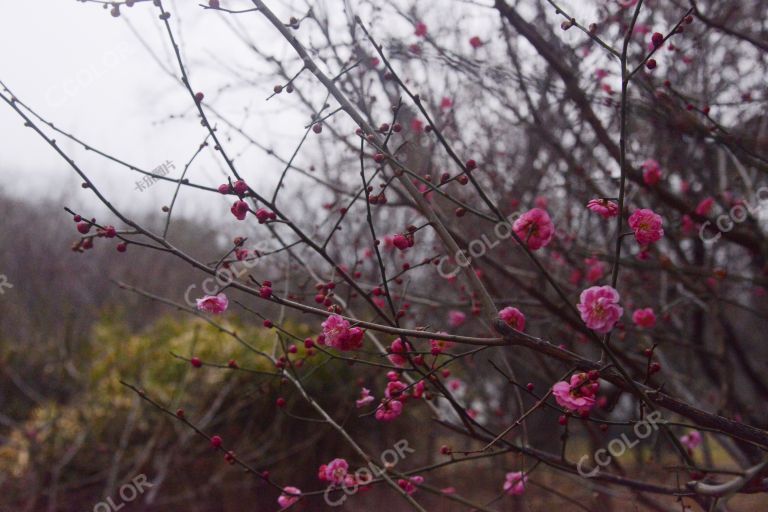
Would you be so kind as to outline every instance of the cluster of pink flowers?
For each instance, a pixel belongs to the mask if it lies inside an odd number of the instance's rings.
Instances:
[[[613,201],[606,199],[592,199],[587,204],[588,209],[607,219],[618,215],[618,205]]]
[[[333,314],[321,324],[323,329],[323,334],[318,339],[318,343],[327,345],[342,351],[348,351],[361,348],[364,334],[363,330],[357,327],[350,327],[350,323],[339,315]]]
[[[642,308],[634,311],[632,317],[633,322],[640,328],[653,328],[656,324],[657,319],[655,314],[652,308]]]
[[[598,333],[603,334],[610,332],[623,314],[623,308],[618,304],[620,299],[619,292],[610,286],[593,286],[583,291],[580,296],[580,301],[577,307],[581,315],[582,319],[588,327]]]
[[[525,316],[516,307],[504,307],[498,314],[499,318],[509,326],[518,331],[523,332],[525,328]]]
[[[663,223],[661,216],[648,209],[638,209],[629,217],[628,221],[630,228],[634,231],[635,237],[638,243],[643,246],[653,243],[661,239],[664,236]]]
[[[558,404],[569,411],[581,414],[587,414],[595,404],[595,396],[599,388],[598,375],[596,371],[594,374],[580,373],[572,375],[569,381],[561,381],[554,384],[552,388],[552,393]]]
[[[399,337],[391,343],[389,353],[387,357],[391,363],[399,367],[405,366],[408,360],[404,355],[407,351],[405,344]]]
[[[208,295],[196,300],[198,310],[209,312],[215,314],[222,314],[228,307],[228,298],[224,293],[220,293],[214,296]]]
[[[418,485],[422,485],[424,478],[420,476],[413,476],[406,479],[399,479],[397,483],[408,495],[413,495],[418,489]]]
[[[523,494],[525,490],[525,484],[527,483],[528,477],[523,472],[519,471],[517,472],[510,472],[506,473],[505,481],[503,485],[503,490],[507,495],[518,496]]]
[[[519,238],[524,241],[531,250],[537,250],[549,244],[554,234],[554,225],[548,213],[544,210],[540,208],[533,208],[519,217],[513,224],[512,229]]]

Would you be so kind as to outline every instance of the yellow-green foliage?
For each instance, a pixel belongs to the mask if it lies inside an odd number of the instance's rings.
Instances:
[[[64,362],[72,371],[59,373],[76,382],[66,384],[77,392],[66,398],[54,397],[30,410],[26,420],[8,433],[8,442],[0,448],[0,474],[20,476],[32,461],[58,460],[72,444],[86,437],[88,447],[101,446],[108,450],[112,448],[137,400],[136,393],[120,384],[120,379],[144,389],[155,400],[172,409],[180,403],[189,408],[204,407],[208,399],[226,379],[236,378],[251,382],[270,378],[227,369],[205,368],[195,369],[185,360],[176,358],[172,354],[187,358],[197,356],[206,363],[225,365],[234,358],[241,368],[274,372],[272,364],[217,328],[200,319],[164,317],[140,332],[131,331],[119,313],[106,315],[95,325],[88,340],[71,360]],[[236,332],[252,346],[269,354],[273,353],[276,340],[275,331],[248,324],[232,318],[218,318],[218,322],[228,329]],[[146,404],[141,411],[142,423],[163,421],[157,410]],[[299,337],[309,334],[305,326],[285,326]]]

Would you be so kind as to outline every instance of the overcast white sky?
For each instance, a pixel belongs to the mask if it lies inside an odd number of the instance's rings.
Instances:
[[[190,113],[190,97],[159,65],[131,32],[125,17],[178,75],[178,68],[169,53],[169,44],[154,7],[145,3],[123,10],[123,17],[115,19],[100,7],[71,0],[0,0],[0,77],[19,98],[56,125],[100,149],[149,171],[170,160],[178,173],[207,133],[194,119],[168,119],[171,114]],[[212,63],[211,55],[222,54],[227,65],[249,70],[249,78],[260,79],[253,71],[254,59],[221,20],[220,13],[204,12],[195,0],[165,0],[166,7],[174,13],[174,29],[181,38],[196,89],[204,90],[208,99],[239,122],[244,104],[260,113],[250,118],[246,126],[265,143],[276,140],[298,141],[303,133],[302,118],[274,115],[284,98],[264,103],[272,85],[264,84],[263,90],[250,91],[247,99],[232,90],[218,97],[215,89],[227,83],[223,69]],[[95,204],[91,194],[80,189],[78,179],[62,159],[34,131],[24,128],[18,115],[3,103],[0,107],[0,188],[13,195],[58,196],[65,193],[68,202],[78,206]],[[85,152],[60,135],[61,144],[118,205],[125,208],[157,208],[169,199],[173,185],[159,183],[142,192],[134,189],[139,176],[92,153]],[[275,34],[260,15],[250,14],[249,33],[260,46],[269,51],[282,51]],[[207,153],[191,171],[193,180],[215,185],[224,181],[220,166]],[[241,158],[259,166],[259,176],[274,175],[279,166],[252,147]],[[251,2],[231,0],[229,5],[247,7]],[[230,152],[240,153],[243,143],[229,148]],[[201,207],[187,204],[186,211]]]
[[[207,133],[194,118],[169,119],[170,114],[191,114],[190,97],[137,40],[126,20],[139,32],[167,68],[178,76],[178,69],[156,9],[147,3],[122,9],[123,15],[116,19],[98,5],[73,0],[0,0],[0,77],[17,96],[45,118],[97,148],[149,171],[170,160],[178,173]],[[223,22],[234,17],[201,9],[198,0],[165,0],[166,8],[173,12],[172,26],[182,45],[195,89],[204,91],[209,102],[236,122],[242,123],[244,106],[252,111],[243,128],[263,143],[274,147],[287,158],[302,136],[307,119],[288,113],[296,96],[282,95],[269,102],[264,101],[273,86],[256,67],[258,61]],[[0,107],[0,189],[14,195],[51,197],[78,209],[97,207],[91,192],[80,190],[78,178],[60,157],[31,130],[23,127],[19,116],[3,103]],[[61,136],[55,137],[120,208],[158,210],[173,194],[173,185],[161,182],[142,192],[133,189],[140,176],[83,149]],[[259,150],[240,140],[227,148],[238,157],[239,167],[250,181],[274,183],[281,166]],[[293,53],[260,14],[250,13],[237,16],[258,48],[279,57]],[[221,163],[206,153],[191,167],[191,180],[215,185],[224,181]],[[462,27],[456,27],[465,45],[469,33],[491,37],[489,18],[493,10],[472,7],[473,16],[462,17]],[[225,200],[184,192],[181,211],[221,211]],[[259,85],[217,91],[231,84],[232,68]],[[271,4],[282,18],[306,12],[301,1],[296,10],[289,9],[290,2],[276,1]],[[438,7],[469,8],[455,1],[440,1],[428,10],[428,23],[437,22]],[[401,26],[376,27],[404,39],[412,36],[413,28],[406,23]],[[222,0],[222,6],[236,9],[252,7],[249,0]],[[343,23],[343,12],[337,18]]]

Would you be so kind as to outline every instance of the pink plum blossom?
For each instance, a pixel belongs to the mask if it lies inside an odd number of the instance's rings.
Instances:
[[[645,184],[649,186],[653,186],[657,184],[660,180],[662,175],[660,166],[657,160],[651,159],[647,159],[640,165],[643,169],[643,179]]]
[[[228,298],[224,293],[220,293],[215,296],[207,295],[202,298],[196,299],[198,310],[209,312],[215,314],[222,314],[228,307]]]
[[[371,394],[369,389],[364,387],[361,389],[360,398],[356,402],[356,407],[361,408],[369,404],[375,400],[375,399]]]
[[[524,331],[525,325],[525,316],[516,307],[504,307],[498,314],[499,318],[509,326],[516,330],[521,332]]]
[[[386,422],[394,420],[402,414],[403,408],[403,404],[399,400],[385,399],[381,403],[376,410],[375,417],[378,421]]]
[[[714,198],[710,197],[707,197],[700,202],[695,209],[695,213],[702,216],[705,216],[709,214],[715,202]]]
[[[418,489],[418,485],[423,484],[424,478],[420,476],[414,476],[407,479],[399,479],[397,483],[408,495],[413,495]]]
[[[607,219],[613,217],[615,217],[618,213],[618,207],[616,203],[612,201],[605,199],[591,199],[587,204],[588,209]]]
[[[593,286],[583,291],[580,296],[580,301],[577,307],[581,315],[582,319],[588,327],[598,333],[603,334],[610,332],[621,317],[623,313],[623,308],[618,304],[620,299],[619,293],[612,286]]]
[[[333,314],[326,319],[326,321],[322,323],[324,340],[326,344],[339,350],[346,351],[358,349],[362,346],[362,342],[364,331],[357,327],[350,328],[350,323],[339,315]]]
[[[466,314],[457,310],[453,310],[448,313],[449,326],[454,327],[459,327],[465,323],[466,319]]]
[[[646,308],[642,309],[634,310],[632,317],[633,322],[640,328],[653,328],[656,324],[656,316],[652,308]]]
[[[692,451],[698,447],[702,442],[702,437],[699,431],[693,430],[690,432],[680,437],[680,441],[688,450]]]
[[[390,346],[390,352],[388,356],[389,361],[393,364],[400,367],[404,366],[408,362],[407,358],[403,355],[406,351],[405,345],[399,337],[392,342]]]
[[[246,202],[242,200],[237,200],[239,201],[235,201],[231,208],[231,213],[239,220],[244,220],[249,210],[249,206]]]
[[[590,381],[586,373],[579,373],[572,376],[569,381],[561,381],[554,384],[552,388],[552,393],[559,405],[572,412],[585,413],[589,412],[595,404],[595,395],[599,387],[599,383],[595,381]]]
[[[647,245],[661,239],[664,234],[662,217],[649,209],[638,209],[629,217],[628,221],[629,225],[634,232],[637,242],[642,245]]]
[[[345,480],[348,474],[349,464],[345,459],[337,458],[327,464],[320,467],[325,470],[321,472],[322,480],[335,484],[342,484]]]
[[[527,243],[528,247],[532,250],[537,250],[549,244],[554,233],[554,226],[549,215],[545,210],[538,208],[534,208],[521,215],[513,224],[513,230],[520,239]]]
[[[525,490],[525,485],[528,479],[523,472],[508,472],[506,475],[503,487],[504,492],[509,495],[516,496],[522,495]]]
[[[297,502],[300,498],[301,490],[296,487],[291,486],[287,486],[283,488],[283,492],[278,498],[278,504],[282,509],[289,507]]]

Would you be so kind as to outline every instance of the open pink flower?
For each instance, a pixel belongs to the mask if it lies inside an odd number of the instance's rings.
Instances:
[[[283,492],[278,498],[278,504],[282,509],[289,507],[297,502],[300,498],[301,490],[296,487],[291,486],[287,486],[283,488]]]
[[[634,310],[632,317],[633,322],[640,328],[653,328],[656,324],[656,316],[652,308],[646,308],[642,309]]]
[[[503,487],[504,492],[509,495],[518,496],[523,494],[525,490],[525,485],[528,479],[523,472],[508,472],[506,475]]]
[[[528,246],[531,250],[537,250],[547,245],[551,240],[554,233],[554,226],[549,215],[545,210],[538,208],[534,208],[521,215],[512,225],[513,230],[521,240],[526,241]]]
[[[361,390],[360,399],[356,400],[356,407],[361,408],[365,406],[374,401],[375,398],[371,395],[370,390],[364,387]]]
[[[598,333],[604,334],[611,331],[623,314],[623,308],[618,305],[620,298],[619,294],[612,286],[593,286],[583,291],[580,296],[580,302],[577,306],[583,320],[588,327]]]
[[[647,159],[640,165],[643,169],[643,179],[645,184],[649,186],[654,186],[660,181],[661,177],[661,169],[659,163],[654,159]]]
[[[591,199],[587,204],[587,208],[601,216],[606,219],[614,217],[618,214],[618,206],[615,202],[605,199]]]
[[[216,314],[222,314],[228,307],[228,298],[224,293],[220,293],[215,296],[207,295],[196,300],[198,310],[204,311]]]
[[[333,484],[342,484],[345,480],[348,474],[349,466],[348,462],[344,459],[340,458],[336,458],[327,464],[322,466],[318,476],[322,476],[321,480],[329,482]]]
[[[634,232],[636,240],[642,245],[647,245],[661,239],[664,234],[662,217],[649,209],[638,209],[629,217],[628,221],[629,225]]]
[[[561,381],[554,384],[552,388],[552,393],[558,404],[569,411],[581,413],[586,413],[591,410],[595,403],[595,395],[599,388],[599,383],[596,381],[591,381],[586,373],[579,373],[571,376],[570,381]]]
[[[698,447],[702,442],[702,437],[700,433],[696,430],[692,430],[691,432],[680,437],[680,441],[688,450],[692,451]]]
[[[521,332],[524,331],[525,325],[525,318],[524,314],[520,312],[517,308],[513,307],[506,307],[499,311],[498,315],[501,320],[514,329]]]
[[[402,414],[403,408],[403,404],[399,400],[385,399],[380,404],[376,410],[375,417],[378,421],[386,422],[394,420]]]
[[[452,327],[459,327],[465,323],[466,319],[466,314],[460,311],[456,310],[451,310],[448,314],[449,325]]]
[[[334,314],[330,316],[322,323],[324,340],[325,344],[333,347],[339,350],[346,351],[358,349],[362,346],[362,342],[364,331],[357,327],[350,328],[350,323],[339,315]]]

